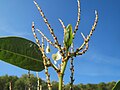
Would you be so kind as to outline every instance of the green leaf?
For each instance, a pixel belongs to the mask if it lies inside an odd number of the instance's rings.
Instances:
[[[120,82],[119,80],[115,86],[114,86],[112,90],[120,90]]]
[[[0,60],[4,61],[11,64],[19,67],[25,69],[35,71],[42,71],[44,68],[43,62],[42,55],[37,45],[33,42],[24,38],[18,37],[0,37]]]
[[[65,34],[64,38],[64,42],[65,46],[67,49],[68,50],[71,45],[73,40],[72,29],[72,25],[70,24],[68,24],[67,28],[66,26],[66,31],[64,32]]]

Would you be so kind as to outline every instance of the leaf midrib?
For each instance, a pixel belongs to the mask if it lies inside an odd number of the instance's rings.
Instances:
[[[14,54],[18,55],[19,56],[20,56],[34,60],[38,62],[42,62],[42,61],[28,56],[22,54],[16,53],[13,52],[8,50],[2,49],[0,49],[0,50]]]

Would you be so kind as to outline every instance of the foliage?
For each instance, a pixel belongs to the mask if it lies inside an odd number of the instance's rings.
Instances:
[[[58,88],[58,82],[57,81],[53,81],[51,82],[53,87],[52,86],[52,90],[57,90]]]
[[[16,81],[18,80],[18,77],[16,76],[12,76],[4,75],[6,76],[1,76],[0,79],[0,90],[9,90],[9,84],[11,81],[13,86],[14,86]]]
[[[29,84],[30,82],[31,84],[31,90],[36,90],[37,88],[37,77],[35,77],[35,76],[31,74],[31,77],[29,81],[28,76],[28,75],[25,74],[20,77],[14,76],[12,76],[4,75],[6,76],[0,76],[0,90],[9,90],[9,84],[10,80],[12,82],[13,90],[28,90]],[[102,82],[98,84],[89,84],[91,83],[87,84],[78,84],[73,86],[73,89],[76,90],[112,90],[112,89],[116,83],[116,82],[113,81],[113,82],[106,83]],[[40,81],[42,85],[42,89],[44,90],[48,90],[47,87],[47,86],[46,82],[41,79],[40,80]],[[58,82],[56,81],[52,81],[52,85],[53,85],[52,89],[54,90],[58,90]],[[68,85],[65,85],[65,90],[70,90],[70,84],[66,84]],[[118,90],[120,89],[116,89],[114,90]]]
[[[72,43],[73,38],[72,31],[72,25],[69,24],[66,28],[64,34],[65,34],[64,37],[64,43],[67,50],[67,52]]]
[[[1,37],[0,40],[0,60],[2,60],[8,63],[15,65],[24,69],[35,71],[40,71],[44,69],[42,58],[41,55],[42,57],[42,55],[37,45],[33,42],[24,38],[18,37]]]
[[[25,74],[21,76],[15,83],[15,88],[14,86],[15,90],[28,90],[28,86],[29,87],[34,90],[38,89],[37,88],[37,77],[36,77],[32,74],[31,73],[30,78],[27,77],[29,76]],[[41,79],[40,78],[40,80],[41,80]]]
[[[112,90],[119,90],[120,88],[120,82],[119,80],[115,86],[114,86]]]

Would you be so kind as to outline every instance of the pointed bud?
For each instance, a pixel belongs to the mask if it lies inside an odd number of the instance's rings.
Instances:
[[[98,13],[96,9],[95,12],[96,15]]]
[[[83,33],[81,31],[81,34],[84,40],[86,39]]]

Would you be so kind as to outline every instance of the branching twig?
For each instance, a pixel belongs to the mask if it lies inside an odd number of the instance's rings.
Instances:
[[[45,72],[48,85],[49,90],[51,90],[52,87],[50,86],[52,86],[50,82],[50,76],[48,72],[47,60],[44,52],[44,43],[42,38],[42,46],[41,46],[39,41],[35,32],[34,22],[32,22],[32,28],[33,34],[35,38],[37,44],[39,48],[42,53],[43,63],[45,68]]]
[[[81,55],[85,53],[88,49],[89,46],[87,41],[85,49],[80,52],[76,53],[76,55]]]
[[[64,34],[65,34],[66,28],[62,20],[60,18],[59,20],[63,28],[64,32]],[[66,35],[64,35],[64,36],[65,36]]]
[[[92,35],[96,27],[98,20],[98,14],[96,10],[95,13],[96,15],[94,23],[90,32],[86,39],[85,38],[83,35],[82,33],[82,35],[85,40],[84,41],[82,45],[77,49],[76,48],[75,54],[76,54],[81,50],[83,49],[87,42],[88,43],[90,39],[90,38]]]
[[[96,10],[95,13],[96,15],[94,23],[91,30],[90,31],[90,32],[86,38],[83,33],[81,33],[82,37],[83,37],[84,41],[80,47],[74,51],[73,47],[70,49],[72,49],[71,53],[70,51],[65,49],[65,47],[62,48],[62,47],[59,43],[56,36],[55,36],[54,32],[49,23],[47,19],[41,9],[36,2],[35,0],[34,2],[40,13],[51,34],[54,40],[54,42],[53,42],[46,37],[39,29],[37,29],[42,36],[42,45],[40,45],[40,43],[37,37],[35,32],[34,23],[32,23],[32,29],[34,36],[36,40],[36,42],[38,46],[42,53],[43,62],[45,67],[45,72],[48,85],[49,90],[53,89],[52,88],[52,86],[50,82],[50,74],[48,72],[48,67],[51,66],[53,67],[58,74],[59,82],[59,90],[62,90],[63,80],[65,70],[69,59],[71,58],[71,66],[70,64],[71,68],[70,66],[71,73],[71,77],[70,75],[71,80],[70,84],[71,86],[71,90],[72,90],[74,81],[73,74],[74,76],[74,68],[73,61],[73,57],[76,57],[76,55],[81,55],[85,53],[88,49],[88,45],[90,38],[92,35],[96,27],[98,20],[98,14]],[[46,39],[46,41],[59,50],[60,53],[62,58],[61,63],[61,65],[59,69],[56,65],[52,64],[52,63],[45,53],[44,44],[44,39]],[[80,21],[80,0],[78,0],[78,12],[77,21],[75,27],[75,28],[72,35],[73,35],[73,39],[74,39],[76,32],[77,32]],[[64,30],[64,34],[65,34],[66,28],[62,20],[60,18],[59,20]],[[71,38],[71,33],[70,36]]]
[[[43,55],[44,52],[44,48],[43,50],[42,48],[39,41],[35,32],[34,22],[32,22],[32,29],[34,37],[39,48]],[[51,63],[50,59],[44,54],[45,55],[45,59],[49,62],[47,65],[48,66],[52,66],[56,71],[60,71],[59,70],[55,65]]]
[[[32,22],[32,31],[37,44],[40,50],[41,50],[41,46],[38,38],[37,37],[36,33],[35,32],[34,22]]]
[[[64,31],[64,37],[65,35],[66,28],[62,20],[60,18],[59,20],[60,22]],[[65,47],[62,48],[64,53],[63,55],[65,55]],[[63,59],[65,57],[62,57],[62,61]],[[63,42],[64,44],[64,40],[63,38]]]
[[[34,1],[34,3],[39,11],[43,19],[47,26],[50,31],[51,34],[55,40],[56,44],[59,44],[57,43],[58,41],[56,39],[56,37],[54,33],[52,28],[51,27],[51,26],[48,21],[43,12],[39,5],[38,5],[36,1]]]
[[[36,29],[42,36],[45,40],[46,38],[46,41],[52,45],[52,46],[57,47],[54,43],[50,40],[38,29]]]
[[[73,78],[74,74],[74,68],[73,61],[73,57],[71,57],[70,64],[71,75],[70,78],[70,90],[73,90],[74,76]],[[72,43],[71,48],[71,53],[75,52],[74,51],[74,47]]]
[[[78,0],[78,15],[76,24],[75,29],[73,33],[73,39],[74,39],[76,32],[77,32],[80,21],[80,0]]]
[[[42,36],[42,47],[43,51],[42,52],[43,56],[42,56],[45,69],[45,71],[47,82],[49,90],[52,90],[52,86],[50,80],[50,74],[48,72],[48,68],[47,64],[48,60],[47,61],[46,56],[44,50],[44,40]]]
[[[87,40],[89,40],[93,33],[96,27],[98,20],[98,13],[95,9],[95,15],[96,15],[94,23],[90,32],[87,38]]]
[[[50,90],[51,90],[52,86],[50,82],[50,76],[48,72],[48,67],[51,66],[58,72],[59,70],[55,65],[51,63],[50,59],[45,55],[44,46],[44,42],[42,38],[42,46],[41,46],[39,41],[35,32],[34,22],[32,22],[32,29],[34,37],[39,48],[42,53],[43,63],[45,67],[45,72],[48,85],[49,89]]]
[[[56,45],[57,45],[57,47],[60,52],[61,56],[64,56],[63,51],[62,52],[61,46],[58,41],[56,36],[55,36],[54,32],[49,23],[42,10],[39,6],[35,0],[34,3],[38,9],[42,17],[48,28],[51,34],[52,35]]]

